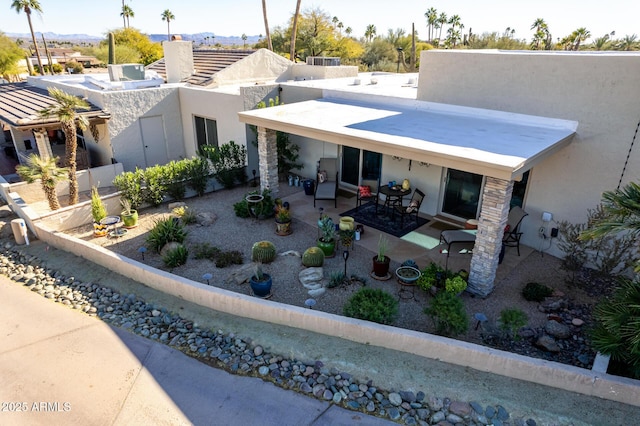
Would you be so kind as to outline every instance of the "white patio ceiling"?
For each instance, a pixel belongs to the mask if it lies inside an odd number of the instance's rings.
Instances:
[[[575,133],[578,123],[572,121],[410,100],[393,99],[393,103],[370,103],[348,99],[325,98],[242,112],[239,117],[241,122],[328,142],[377,152],[507,180],[513,180],[546,158],[569,144]]]

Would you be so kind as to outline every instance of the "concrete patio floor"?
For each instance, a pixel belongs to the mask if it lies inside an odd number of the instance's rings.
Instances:
[[[432,248],[428,248],[385,233],[389,241],[387,254],[393,261],[402,262],[408,259],[413,259],[421,269],[433,261],[443,267],[447,264],[449,270],[456,271],[463,269],[470,271],[471,253],[460,253],[462,249],[471,250],[473,245],[457,244],[453,246],[447,263],[447,255],[439,250],[446,249],[446,245],[438,245]],[[336,208],[333,201],[317,200],[315,209],[313,203],[313,196],[306,196],[301,187],[295,187],[281,186],[280,197],[290,203],[292,216],[312,226],[316,226],[319,215],[319,207],[324,208],[323,212],[337,221],[341,213],[356,207],[356,197],[338,195]],[[504,278],[533,252],[534,248],[521,245],[519,257],[516,248],[507,248],[504,259],[497,269],[495,282],[499,282]],[[421,213],[420,216],[430,221],[413,232],[426,236],[430,242],[439,241],[441,230],[460,228],[434,220],[432,216]],[[355,246],[377,253],[379,237],[384,232],[365,226],[365,231]],[[346,194],[341,189],[340,194]]]

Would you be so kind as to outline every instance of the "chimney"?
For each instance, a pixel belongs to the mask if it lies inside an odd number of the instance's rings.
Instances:
[[[163,42],[163,46],[165,59],[165,66],[167,78],[167,83],[176,83],[190,76],[194,73],[194,62],[193,57],[192,42],[190,41],[175,40],[170,42],[167,41]]]

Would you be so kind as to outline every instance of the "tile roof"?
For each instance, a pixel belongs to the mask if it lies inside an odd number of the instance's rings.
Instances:
[[[0,84],[0,121],[16,127],[26,127],[40,124],[57,123],[58,119],[55,116],[47,119],[40,118],[37,112],[55,103],[54,99],[48,95],[48,91],[25,83],[11,83],[9,84]],[[79,111],[78,113],[88,118],[97,117],[109,118],[109,114],[93,104],[89,103],[90,109],[85,111]]]
[[[228,67],[257,51],[255,50],[231,50],[193,49],[193,56],[195,73],[182,81],[195,85],[206,86],[213,78],[216,73]],[[147,66],[146,69],[155,71],[166,80],[165,58],[160,60]]]

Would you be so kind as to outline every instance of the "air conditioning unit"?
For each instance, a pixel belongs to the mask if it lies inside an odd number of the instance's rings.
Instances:
[[[340,66],[340,57],[307,57],[306,62],[307,65],[320,66]]]
[[[111,64],[107,66],[111,82],[112,81],[130,81],[145,80],[145,70],[142,64]]]

